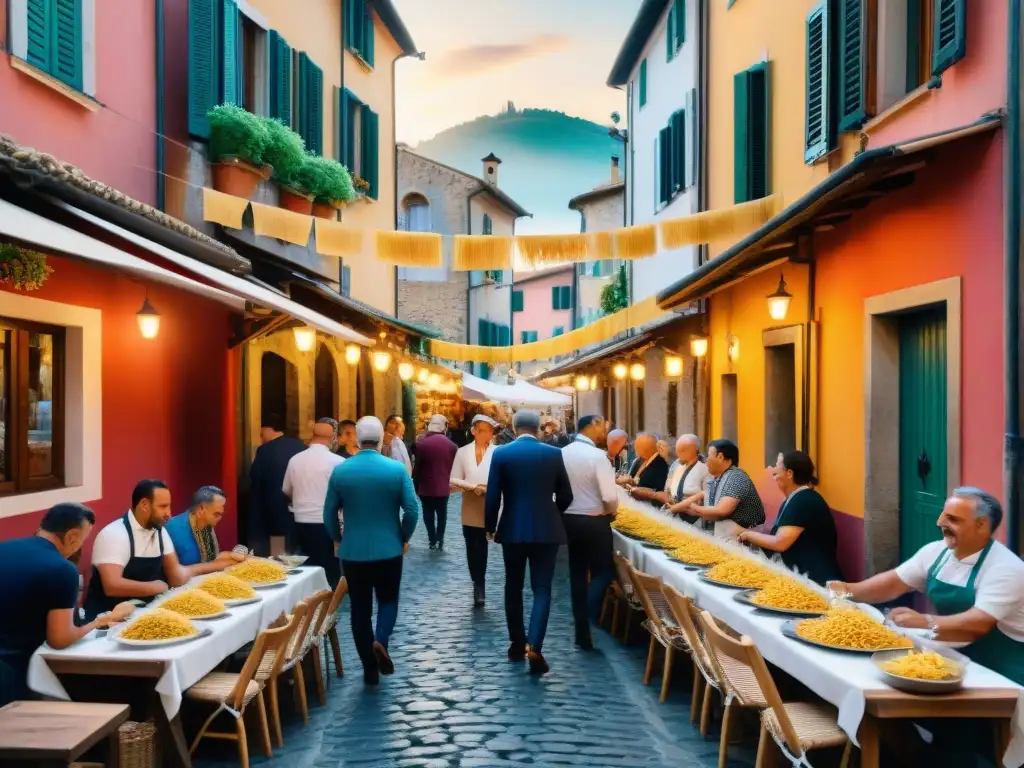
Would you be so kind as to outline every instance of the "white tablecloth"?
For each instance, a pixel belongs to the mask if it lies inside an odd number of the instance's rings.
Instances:
[[[58,678],[46,663],[47,658],[109,661],[118,659],[169,662],[164,674],[158,681],[156,687],[168,717],[173,718],[179,710],[183,693],[215,668],[226,658],[248,643],[283,613],[289,613],[296,603],[328,587],[323,568],[307,566],[288,578],[284,586],[259,590],[262,600],[252,604],[229,608],[229,615],[219,619],[193,622],[201,629],[209,627],[212,634],[197,640],[160,648],[140,649],[125,646],[105,636],[99,637],[93,633],[67,649],[58,651],[43,645],[31,658],[28,674],[28,685],[34,691],[47,696],[66,700],[70,698]]]
[[[780,630],[787,617],[760,612],[735,600],[737,590],[711,585],[699,578],[699,572],[689,570],[669,559],[663,551],[648,547],[615,531],[614,546],[631,560],[635,568],[659,578],[666,584],[696,601],[697,605],[754,641],[765,659],[798,680],[823,699],[833,704],[839,711],[839,724],[855,744],[859,726],[865,711],[865,691],[889,689],[870,660],[870,654],[840,653],[817,648],[785,637]],[[970,663],[966,670],[964,688],[1016,688],[1022,692],[1011,724],[1012,738],[1003,763],[1008,768],[1018,768],[1024,764],[1024,689],[1008,679],[978,664]]]

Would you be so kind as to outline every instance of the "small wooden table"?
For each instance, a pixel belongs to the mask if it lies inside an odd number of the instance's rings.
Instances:
[[[858,732],[861,768],[878,768],[880,747],[879,720],[918,720],[930,718],[990,719],[995,725],[997,759],[1001,759],[1010,741],[1010,721],[1014,714],[1018,700],[1019,690],[1010,688],[985,689],[977,688],[946,695],[914,695],[890,689],[865,691],[866,702],[865,713]]]
[[[19,701],[0,708],[0,764],[7,765],[21,761],[34,765],[67,766],[105,738],[109,741],[106,766],[117,768],[119,761],[119,727],[129,718],[129,706],[121,704],[94,704],[88,703]]]

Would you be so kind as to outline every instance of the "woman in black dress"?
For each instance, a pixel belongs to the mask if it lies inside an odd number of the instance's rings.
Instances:
[[[740,541],[756,545],[767,551],[779,553],[787,566],[800,572],[822,585],[831,580],[841,580],[841,571],[836,557],[837,535],[834,519],[825,500],[812,486],[816,484],[813,461],[803,451],[792,451],[779,455],[775,470],[776,483],[786,497],[770,533],[766,534],[748,530],[741,533]]]

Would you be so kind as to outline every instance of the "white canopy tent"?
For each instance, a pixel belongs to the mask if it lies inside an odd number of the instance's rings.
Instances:
[[[490,381],[462,372],[463,395],[464,399],[499,402],[515,406],[570,406],[572,401],[571,396],[543,388],[529,383],[518,378],[513,385],[504,384]]]

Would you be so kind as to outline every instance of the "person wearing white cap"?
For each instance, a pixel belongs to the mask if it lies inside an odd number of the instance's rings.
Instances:
[[[418,440],[416,446],[417,459],[413,472],[413,481],[422,506],[425,526],[427,530],[430,550],[442,550],[447,520],[447,509],[450,493],[450,477],[457,450],[455,443],[446,436],[448,421],[444,415],[435,414],[428,422],[426,435]]]
[[[451,489],[462,491],[461,518],[466,547],[467,560],[470,574],[474,587],[474,607],[482,607],[485,602],[485,580],[488,554],[487,549],[488,545],[485,526],[484,501],[492,456],[495,449],[493,441],[499,423],[488,416],[479,413],[472,420],[473,441],[459,449],[456,454],[450,477]]]
[[[387,649],[397,619],[403,555],[420,516],[420,507],[412,481],[403,465],[380,455],[385,430],[378,418],[367,416],[357,422],[356,429],[359,452],[335,468],[330,478],[323,513],[323,522],[331,538],[337,543],[351,601],[351,621],[353,638],[364,668],[364,682],[376,686],[380,674],[391,675],[395,668]],[[378,605],[376,632],[371,624],[374,596]],[[340,528],[339,513],[344,514],[344,537]]]

